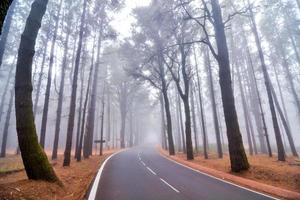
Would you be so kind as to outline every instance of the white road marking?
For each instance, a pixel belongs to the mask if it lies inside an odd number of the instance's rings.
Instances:
[[[146,168],[146,164],[142,161],[141,162]]]
[[[178,193],[180,193],[176,188],[171,185],[166,181],[164,179],[160,178],[161,181],[163,182],[173,190]]]
[[[138,154],[138,158],[141,162],[142,160],[139,152]]]
[[[165,156],[161,156],[168,160],[179,165],[180,165],[193,171],[209,177],[220,181],[231,185],[248,191],[264,196],[275,200],[281,200],[277,198],[260,192],[255,191],[250,189],[233,183],[213,176],[200,171],[192,168],[183,164],[180,163]]]
[[[157,175],[151,168],[147,167],[146,167],[153,175]]]
[[[176,188],[171,185],[166,181],[163,179],[159,177],[158,177],[162,182],[168,186],[177,193],[180,193]],[[141,160],[140,155],[139,153],[138,155],[139,159],[142,164],[146,167],[148,171],[150,171],[153,175],[157,176],[157,175],[150,167],[146,166],[146,164]]]
[[[110,159],[115,155],[124,151],[120,151],[118,152],[117,152],[108,157],[101,166],[100,169],[99,169],[95,179],[89,195],[88,200],[95,200],[96,196],[96,194],[100,181],[101,176],[104,168],[109,159]]]

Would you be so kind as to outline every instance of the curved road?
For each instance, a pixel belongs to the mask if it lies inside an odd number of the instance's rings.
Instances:
[[[163,157],[152,147],[139,147],[127,150],[114,155],[104,163],[100,169],[88,195],[88,200],[270,200],[275,198],[252,191],[211,177],[173,162]]]

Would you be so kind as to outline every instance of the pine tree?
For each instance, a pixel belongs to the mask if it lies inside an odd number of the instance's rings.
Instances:
[[[27,175],[29,179],[44,180],[54,182],[59,181],[43,150],[40,145],[39,145],[34,122],[34,118],[32,108],[32,84],[31,80],[32,72],[32,62],[34,54],[35,43],[41,24],[41,22],[47,8],[48,0],[35,0],[32,5],[31,10],[26,22],[25,29],[22,35],[18,53],[18,57],[15,82],[15,104],[17,128],[18,140],[22,158]]]

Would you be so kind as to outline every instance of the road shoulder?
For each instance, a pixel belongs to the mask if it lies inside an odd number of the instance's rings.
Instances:
[[[13,200],[30,199],[37,200],[42,198],[43,200],[62,199],[70,200],[79,199],[84,199],[84,196],[93,178],[101,165],[108,156],[117,151],[118,150],[111,150],[109,151],[105,151],[103,156],[96,155],[78,162],[72,157],[72,161],[70,167],[63,167],[63,155],[60,154],[55,162],[54,169],[60,179],[63,183],[64,187],[60,187],[60,186],[54,183],[50,183],[42,181],[38,181],[28,180],[26,175],[25,170],[8,174],[2,174],[0,177],[0,199],[15,199]]]
[[[189,168],[198,172],[221,180],[233,184],[238,185],[236,186],[256,191],[271,195],[282,199],[293,200],[300,200],[300,193],[295,192],[265,184],[248,179],[237,176],[227,173],[210,168],[202,166],[198,164],[191,162],[179,157],[173,156],[169,156],[168,153],[160,148],[158,148],[159,153],[165,158]]]
[[[104,168],[106,164],[110,159],[111,158],[115,155],[120,153],[124,151],[125,150],[120,150],[111,154],[105,158],[99,167],[99,168],[95,174],[94,178],[93,179],[90,183],[84,197],[89,200],[91,199],[95,199],[96,197],[96,195],[100,181],[101,176]]]

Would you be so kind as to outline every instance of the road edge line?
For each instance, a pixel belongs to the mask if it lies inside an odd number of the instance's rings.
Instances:
[[[262,193],[243,186],[238,185],[236,184],[222,179],[206,173],[199,170],[197,170],[191,167],[185,165],[174,160],[170,158],[165,155],[162,155],[159,151],[159,155],[164,158],[174,163],[184,167],[193,171],[209,177],[220,181],[231,185],[248,191],[264,196],[275,200],[280,200],[279,198],[271,196],[267,194]]]
[[[96,177],[94,181],[88,197],[88,200],[95,200],[96,195],[97,191],[100,181],[101,176],[105,166],[108,161],[114,156],[120,153],[125,151],[126,150],[123,150],[116,152],[111,155],[107,158],[105,160],[99,169],[97,173]]]

